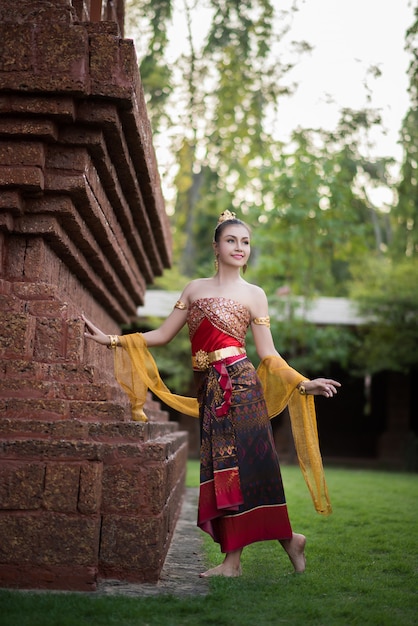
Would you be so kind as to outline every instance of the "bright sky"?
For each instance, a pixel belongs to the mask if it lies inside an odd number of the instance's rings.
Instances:
[[[412,0],[303,0],[300,11],[295,14],[291,34],[292,40],[307,40],[315,48],[312,53],[305,56],[294,72],[292,77],[299,85],[296,95],[289,99],[283,99],[280,117],[281,134],[285,137],[285,129],[297,127],[318,127],[333,129],[338,119],[338,110],[343,107],[358,109],[366,105],[366,91],[363,85],[368,68],[372,65],[378,66],[382,73],[381,77],[368,79],[372,90],[371,106],[381,111],[387,134],[375,136],[376,146],[375,153],[380,156],[393,156],[400,160],[402,152],[397,144],[402,120],[409,106],[407,69],[411,57],[404,51],[406,30],[413,24],[413,9]],[[289,0],[276,0],[283,5],[289,4]]]
[[[339,111],[343,108],[359,109],[368,106],[378,109],[382,115],[385,132],[380,130],[370,137],[375,145],[367,156],[376,157],[393,157],[400,163],[402,158],[402,151],[398,143],[400,130],[403,118],[410,105],[407,89],[409,82],[406,72],[411,58],[404,50],[406,30],[413,24],[415,0],[299,0],[300,10],[294,14],[292,28],[288,35],[288,41],[306,41],[314,47],[313,53],[307,53],[289,76],[289,82],[298,83],[298,89],[292,97],[285,97],[280,101],[276,127],[271,130],[277,138],[287,141],[290,131],[298,127],[334,129],[339,119]],[[176,2],[171,31],[170,50],[174,59],[179,53],[187,37],[183,2]],[[193,31],[196,44],[206,34],[211,15],[207,9],[201,8],[198,15],[194,14]],[[161,172],[170,167],[160,145],[158,156]],[[274,0],[278,9],[288,9],[293,4],[293,0]],[[377,66],[382,73],[377,79],[367,75],[370,66]],[[371,102],[367,103],[367,92],[364,84],[366,79],[372,93]],[[173,189],[165,189],[166,200],[170,199]],[[137,33],[137,50],[143,40]]]

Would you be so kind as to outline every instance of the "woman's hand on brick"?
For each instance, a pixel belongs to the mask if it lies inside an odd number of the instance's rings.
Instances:
[[[110,336],[104,333],[82,314],[82,318],[86,326],[87,330],[84,335],[87,339],[91,339],[100,344],[106,346],[110,346]]]

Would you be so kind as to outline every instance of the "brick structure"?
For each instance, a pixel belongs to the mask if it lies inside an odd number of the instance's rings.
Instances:
[[[123,1],[78,0],[1,0],[0,5],[0,504],[0,586],[94,590],[98,578],[116,578],[141,582],[157,582],[180,510],[188,445],[186,436],[151,399],[146,407],[151,420],[147,423],[132,422],[128,400],[113,378],[112,352],[84,339],[81,311],[110,333],[121,333],[121,326],[133,320],[147,285],[170,264],[171,239],[161,193],[148,119],[132,42],[122,38]]]

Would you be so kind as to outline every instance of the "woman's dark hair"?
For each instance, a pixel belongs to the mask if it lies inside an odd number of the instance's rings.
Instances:
[[[246,223],[241,220],[237,218],[232,218],[234,219],[228,219],[223,221],[219,223],[215,229],[213,238],[214,242],[218,242],[221,235],[225,227],[229,225],[239,225],[243,226],[248,230],[249,234],[251,234],[251,230],[250,228]]]

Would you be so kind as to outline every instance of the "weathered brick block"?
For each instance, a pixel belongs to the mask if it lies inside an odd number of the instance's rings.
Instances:
[[[120,38],[105,34],[91,35],[90,42],[90,70],[91,74],[92,88],[95,94],[110,96],[120,98],[130,99],[132,95],[132,78],[133,72],[129,74],[125,71],[134,68],[124,67],[120,62],[120,47],[123,45]],[[135,58],[133,43],[128,40],[127,45],[130,50],[132,58]]]
[[[39,366],[36,362],[32,361],[16,359],[8,359],[3,361],[4,369],[4,378],[8,378],[13,379],[18,378],[19,380],[29,378],[37,378],[41,379],[42,377]]]
[[[68,384],[81,383],[93,383],[95,374],[93,367],[83,363],[73,362],[57,363],[42,363],[36,364],[41,370],[41,376],[48,379],[63,382],[67,382]]]
[[[0,166],[0,186],[5,187],[18,187],[21,192],[42,192],[44,188],[44,177],[41,168],[37,167],[11,166]]]
[[[73,98],[64,96],[56,96],[50,95],[46,98],[14,92],[6,95],[0,95],[0,113],[24,115],[31,118],[35,115],[44,118],[52,117],[58,122],[72,122],[75,117],[75,104]]]
[[[139,422],[129,421],[131,422],[117,423],[92,423],[89,428],[89,436],[95,440],[112,442],[115,444],[122,440],[127,441],[131,441],[137,443],[138,445],[150,439],[150,428],[151,424],[148,422]]]
[[[72,400],[81,401],[109,401],[111,398],[111,389],[105,385],[93,384],[83,384],[79,382],[74,384],[61,384],[57,392],[60,397]]]
[[[27,399],[13,398],[9,398],[6,400],[0,400],[0,414],[10,418],[19,418],[26,419],[36,417],[41,420],[55,419],[60,418],[62,419],[68,417],[68,402],[57,399],[31,399],[29,403]]]
[[[188,446],[186,440],[181,447],[177,450],[176,454],[171,457],[170,461],[167,465],[167,474],[165,483],[166,487],[166,492],[167,498],[178,482],[184,480],[185,471],[188,455]]]
[[[41,462],[21,462],[15,461],[6,463],[3,461],[0,465],[0,509],[24,510],[25,509],[31,510],[40,508],[42,504],[42,498],[45,470],[45,464]]]
[[[97,585],[97,567],[93,566],[59,565],[47,565],[43,566],[35,565],[31,563],[27,564],[8,564],[0,564],[0,586],[15,589],[42,589],[92,592],[96,591]]]
[[[57,140],[58,134],[58,130],[56,125],[53,121],[45,120],[27,119],[7,117],[8,118],[0,118],[0,136],[11,137],[15,139],[20,138],[28,140],[28,136],[38,139],[52,141]]]
[[[129,514],[139,512],[143,499],[141,492],[146,492],[143,479],[144,475],[140,465],[130,463],[125,465],[119,464],[115,464],[105,465],[103,475],[102,510],[105,514],[110,513]]]
[[[123,572],[122,577],[128,580],[157,580],[163,559],[163,545],[167,535],[166,522],[162,517],[153,519],[134,516],[105,515],[103,519],[102,528],[99,571],[108,575],[112,573]]]
[[[42,361],[52,362],[65,360],[66,356],[65,347],[66,349],[65,338],[65,327],[61,319],[37,318],[36,323],[34,346],[34,359]]]
[[[19,215],[23,213],[23,202],[21,194],[18,190],[12,190],[2,189],[0,192],[0,210],[4,211],[8,211],[15,215]]]
[[[85,148],[75,147],[74,146],[68,147],[64,150],[61,145],[49,145],[47,151],[45,164],[48,169],[69,170],[76,172],[84,173],[90,162],[90,158],[88,152]]]
[[[28,316],[24,314],[14,313],[7,313],[0,310],[0,326],[2,329],[0,336],[0,353],[3,357],[12,358],[29,358],[32,351],[32,344],[34,332],[34,318]]]
[[[32,79],[35,85],[41,83],[47,91],[61,92],[65,90],[78,91],[83,94],[89,91],[89,44],[87,32],[83,26],[73,25],[69,29],[67,24],[53,23],[37,23],[35,30],[35,49],[37,66],[38,70]],[[51,73],[51,68],[55,69]]]
[[[15,165],[16,166],[24,166],[22,165],[36,166],[42,169],[45,165],[45,149],[43,144],[39,142],[11,141],[0,141],[0,165],[7,166]]]
[[[56,463],[48,462],[46,466],[44,500],[44,507],[49,510],[59,512],[70,512],[75,513],[77,510],[79,487],[80,477],[80,464],[70,464],[64,461]]]
[[[45,439],[49,440],[66,439],[71,439],[86,440],[89,436],[89,431],[88,424],[72,420],[43,421],[39,419],[13,419],[2,417],[0,419],[0,437],[10,440],[17,437],[21,438],[25,437],[29,439]]]
[[[0,293],[0,310],[9,313],[26,313],[25,306],[25,302],[11,293],[11,286],[9,282],[8,284],[9,288],[7,293]]]
[[[55,285],[42,282],[38,283],[28,282],[15,282],[12,287],[13,289],[13,293],[20,298],[30,300],[43,299],[52,300],[57,294]]]
[[[63,306],[62,302],[58,301],[44,300],[35,300],[27,303],[25,308],[28,313],[36,317],[47,319],[58,319],[62,318],[63,314]]]
[[[13,290],[16,295],[26,299],[39,298],[53,298],[56,294],[56,286],[59,282],[59,265],[56,257],[42,238],[34,236],[26,237],[19,236],[8,238],[7,255],[5,266],[8,278],[14,280]]]
[[[90,514],[99,512],[102,498],[102,484],[103,464],[99,462],[90,462],[81,466],[80,481],[80,485],[78,507],[79,512],[83,514]]]
[[[97,401],[79,401],[71,400],[69,403],[69,417],[73,419],[96,421],[106,420],[109,421],[119,421],[130,420],[131,418],[127,411],[127,406],[111,404],[109,402]]]
[[[148,465],[143,469],[142,482],[142,494],[143,512],[155,517],[160,514],[164,507],[166,499],[166,463],[163,464],[154,465]]]
[[[0,380],[0,397],[9,398],[15,398],[26,399],[41,398],[54,395],[51,383],[45,381],[25,379],[22,380],[9,378],[4,380]]]
[[[30,563],[34,565],[95,566],[97,562],[100,528],[100,516],[72,516],[54,512],[46,511],[41,514],[6,513],[0,512],[0,559],[0,563],[21,564]]]
[[[31,70],[33,66],[33,59],[32,52],[33,44],[31,36],[32,26],[30,23],[20,25],[16,24],[4,23],[0,25],[0,39],[2,42],[3,51],[0,60],[0,71],[9,73],[14,72],[26,72]],[[16,41],[19,41],[19,45],[16,45]]]

